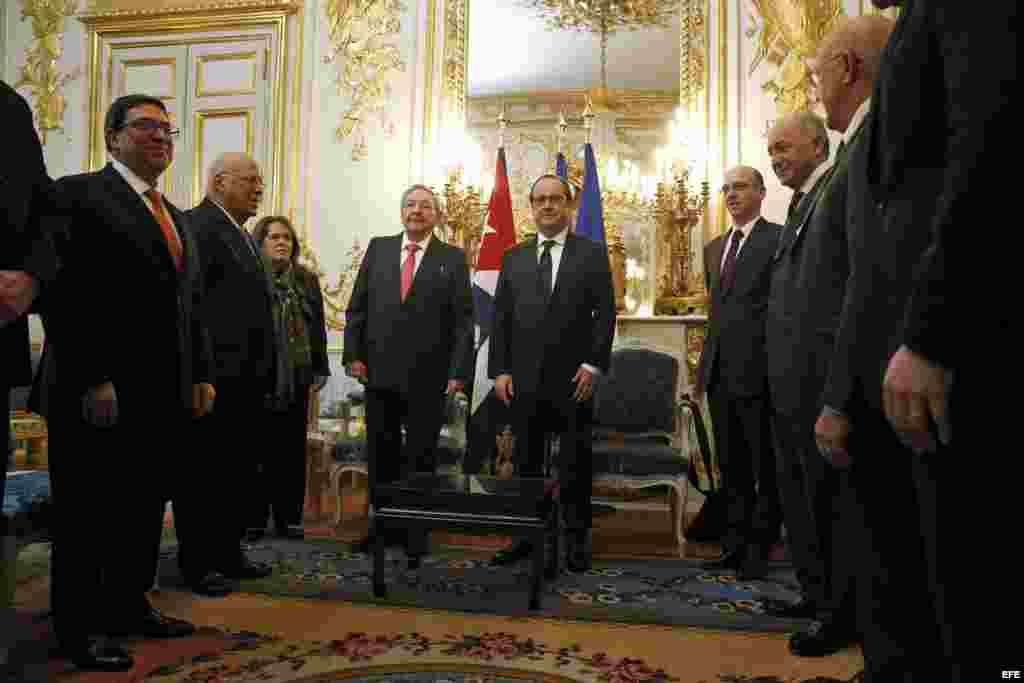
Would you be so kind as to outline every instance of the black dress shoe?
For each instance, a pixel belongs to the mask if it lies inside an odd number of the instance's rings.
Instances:
[[[209,572],[200,579],[189,583],[189,585],[193,592],[199,595],[207,597],[223,597],[233,592],[233,587],[225,576],[216,572]]]
[[[737,578],[742,581],[749,581],[763,578],[769,573],[770,569],[768,562],[768,547],[758,544],[751,544],[747,546],[745,556],[744,556],[737,572]]]
[[[533,544],[528,541],[519,541],[511,547],[497,552],[490,561],[491,565],[498,566],[506,566],[517,562],[531,556],[534,550]]]
[[[802,599],[795,603],[789,603],[782,605],[770,605],[765,608],[765,612],[771,616],[792,619],[814,619],[817,614],[817,609],[813,603],[806,599]]]
[[[714,570],[725,570],[732,571],[737,573],[741,571],[746,557],[746,548],[741,546],[736,548],[724,550],[720,557],[700,562],[703,568]]]
[[[228,570],[223,572],[223,575],[231,579],[259,579],[269,577],[273,572],[272,568],[266,564],[252,561],[247,559],[244,559],[236,565]]]
[[[134,661],[132,657],[125,649],[102,640],[88,640],[77,644],[61,647],[61,654],[72,662],[77,669],[93,671],[118,672],[129,671],[134,667]]]
[[[789,641],[789,649],[792,654],[803,657],[818,657],[830,655],[852,644],[856,639],[856,635],[851,628],[833,621],[814,621],[807,630],[794,634]]]

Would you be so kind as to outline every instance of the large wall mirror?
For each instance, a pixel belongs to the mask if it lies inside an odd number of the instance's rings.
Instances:
[[[680,17],[700,11],[703,3],[662,0],[640,3],[653,12],[640,27],[622,3],[594,2],[581,4],[604,7],[609,20],[604,31],[594,24],[576,29],[557,26],[552,0],[445,0],[446,52],[445,58],[446,114],[458,123],[480,157],[467,163],[465,182],[482,186],[481,205],[485,208],[493,182],[498,146],[505,148],[517,230],[521,238],[532,230],[527,193],[533,178],[553,171],[559,150],[569,159],[570,179],[582,184],[583,152],[587,136],[582,115],[589,102],[594,115],[589,137],[596,153],[604,203],[606,238],[625,252],[619,264],[620,315],[651,315],[669,270],[667,236],[659,234],[655,181],[672,177],[665,150],[673,144],[673,129],[680,103],[681,72],[687,57],[681,54],[693,40]],[[498,126],[501,113],[508,124]],[[564,6],[581,5],[565,0]]]

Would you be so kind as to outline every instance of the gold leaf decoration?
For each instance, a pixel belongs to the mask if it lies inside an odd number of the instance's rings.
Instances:
[[[341,140],[357,135],[352,152],[352,160],[359,161],[368,156],[367,125],[372,116],[379,119],[386,136],[393,134],[394,128],[387,109],[391,94],[389,80],[394,71],[404,71],[405,67],[399,48],[394,42],[401,29],[400,17],[405,8],[401,0],[327,0],[325,6],[331,49],[323,61],[336,64],[338,92],[349,98],[348,108],[336,130],[337,138]]]
[[[21,67],[19,80],[15,83],[14,88],[29,86],[35,105],[35,116],[41,141],[45,146],[48,131],[63,129],[63,117],[66,104],[62,90],[67,81],[77,77],[80,73],[80,68],[63,74],[56,66],[63,52],[62,42],[65,19],[77,12],[77,0],[22,0],[22,20],[32,18],[33,41],[25,56],[25,62]]]
[[[765,61],[777,67],[775,75],[761,87],[772,95],[780,115],[810,109],[813,105],[811,76],[805,60],[814,56],[822,40],[833,28],[836,22],[844,13],[842,0],[750,0],[755,14],[752,18],[755,25],[746,35],[755,42],[755,53],[750,66],[751,75]]]

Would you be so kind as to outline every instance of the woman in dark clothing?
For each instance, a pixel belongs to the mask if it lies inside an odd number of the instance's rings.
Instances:
[[[263,530],[271,507],[277,535],[294,539],[304,538],[302,525],[306,479],[306,450],[307,420],[311,391],[320,391],[330,374],[326,350],[327,340],[322,294],[317,276],[298,263],[300,248],[297,235],[289,220],[282,216],[269,216],[260,220],[253,229],[253,236],[268,266],[273,296],[276,349],[276,383],[270,406],[274,421],[272,442],[261,454],[262,490],[257,491],[256,530]]]

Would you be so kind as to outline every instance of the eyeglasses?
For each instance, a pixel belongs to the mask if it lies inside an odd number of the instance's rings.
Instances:
[[[151,134],[159,130],[166,136],[172,140],[178,136],[180,129],[171,127],[169,123],[148,118],[137,118],[122,125],[121,128],[130,127],[138,131]]]
[[[540,196],[534,196],[532,199],[532,203],[538,205],[545,205],[549,203],[555,206],[561,206],[567,202],[567,198],[563,195],[544,195]]]

